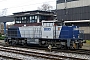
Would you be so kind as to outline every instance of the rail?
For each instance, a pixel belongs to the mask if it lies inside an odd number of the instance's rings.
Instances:
[[[25,55],[37,57],[46,58],[44,59],[49,59],[58,60],[67,59],[80,60],[87,60],[85,59],[77,58],[64,56],[56,55],[46,53],[42,53],[38,52],[28,51],[16,49],[10,48],[0,47],[0,51],[2,51],[14,53]]]

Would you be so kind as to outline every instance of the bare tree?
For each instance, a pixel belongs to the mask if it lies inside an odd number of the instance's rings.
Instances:
[[[1,12],[0,10],[0,16],[6,16],[7,14],[7,8],[4,8],[4,10],[3,8]]]
[[[46,11],[50,11],[53,7],[50,5],[46,3],[45,3],[40,7],[38,7],[38,10]]]

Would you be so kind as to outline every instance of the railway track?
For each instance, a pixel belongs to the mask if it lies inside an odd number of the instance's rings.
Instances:
[[[70,53],[79,54],[86,55],[90,55],[90,50],[81,49],[77,50],[66,50],[56,49],[52,49],[52,51],[54,51],[56,53],[61,52]],[[48,52],[47,48],[39,47],[41,46],[35,47],[37,46],[32,46],[28,47],[30,46],[26,46],[20,47],[22,46],[17,46],[15,47],[21,48],[30,49],[43,50]],[[31,56],[35,56],[33,55],[28,55]],[[36,57],[38,57],[37,55]],[[64,56],[60,56],[62,57]],[[43,56],[42,58],[44,58]],[[51,59],[53,59],[52,57]],[[20,50],[19,49],[19,51],[20,51]],[[25,55],[25,54],[24,53],[24,55]],[[27,54],[26,53],[26,55],[27,55]],[[48,55],[47,54],[47,56],[48,56]],[[50,55],[49,54],[49,56],[50,56]],[[47,58],[47,57],[46,56],[46,58]],[[67,58],[67,57],[66,56],[66,58]],[[63,58],[61,58],[61,59],[62,59]]]
[[[0,51],[3,51],[12,53],[25,55],[37,57],[48,59],[55,60],[61,60],[65,59],[63,60],[67,59],[80,60],[87,60],[85,59],[77,58],[64,56],[56,55],[47,53],[43,53],[31,51],[29,51],[23,50],[10,48],[6,47],[8,48],[4,47],[0,47]]]
[[[52,49],[52,51],[59,52],[64,52],[69,53],[73,53],[85,55],[90,55],[90,50],[82,49],[59,49],[56,48]],[[33,49],[44,50],[48,51],[48,49],[44,47],[36,46],[38,47],[33,46],[29,46],[31,47],[27,46],[23,47],[19,46],[17,46],[22,48]]]
[[[51,51],[60,52],[72,53],[85,55],[90,55],[90,50],[82,49],[61,49],[53,48],[55,49],[51,49],[53,50]],[[48,48],[44,47],[36,46],[38,47],[32,46],[28,47],[30,46],[21,46],[23,47],[19,46],[15,46],[18,47],[30,49],[32,49],[43,50],[48,51]]]
[[[23,60],[21,59],[8,56],[6,56],[0,55],[0,57],[10,60]]]
[[[55,49],[57,48],[51,50],[56,52],[60,52],[73,53],[86,55],[90,55],[90,50],[82,49],[77,49],[79,50],[75,49],[69,50],[59,49]],[[18,47],[30,49],[35,49],[40,50],[44,50],[48,51],[47,48],[38,46],[37,47],[33,46],[28,47],[30,46],[23,46],[25,47],[18,45],[20,46],[15,46]],[[1,41],[0,44],[2,47],[4,45]]]
[[[80,49],[76,50],[70,50],[64,51],[66,50],[61,50],[62,52],[73,53],[85,55],[90,55],[90,50]],[[59,49],[59,51],[60,51],[60,50]]]

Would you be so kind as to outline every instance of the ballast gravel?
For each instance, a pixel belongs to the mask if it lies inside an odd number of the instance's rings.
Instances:
[[[53,52],[47,52],[44,50],[31,49],[24,48],[14,47],[4,47],[7,48],[13,49],[22,50],[29,51],[43,53],[50,54],[64,56],[77,58],[86,59],[90,60],[90,55],[86,55],[80,54],[71,53],[59,52],[51,51]],[[0,51],[0,55],[4,54],[6,57],[6,55],[14,57],[20,58],[24,60],[45,60],[45,59],[33,57],[23,55],[11,53]],[[0,47],[1,47],[1,46],[0,45]],[[46,58],[46,60],[47,60],[47,59]]]
[[[12,53],[0,51],[0,55],[11,57],[18,58],[24,60],[46,60],[46,59],[34,57],[28,56],[23,55],[19,54]],[[7,60],[7,59],[0,57],[0,60]]]
[[[9,47],[5,47],[8,48],[16,49],[20,50],[31,51],[35,52],[44,53],[50,54],[63,56],[72,57],[84,59],[90,59],[90,55],[86,55],[80,54],[71,53],[59,52],[51,51],[53,52],[47,52],[43,50],[30,49],[22,48],[14,47],[16,48]]]

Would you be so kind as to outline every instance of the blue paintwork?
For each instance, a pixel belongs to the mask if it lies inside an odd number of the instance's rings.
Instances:
[[[60,33],[59,38],[70,39],[78,39],[79,31],[80,30],[75,30],[76,26],[62,26]],[[77,26],[77,28],[78,28],[78,27]]]
[[[11,31],[12,33],[10,33],[8,34],[8,37],[21,37],[20,31],[18,27],[11,27],[11,28],[8,28],[9,33]],[[14,32],[14,34],[12,34]],[[12,34],[11,36],[10,34]],[[9,35],[10,35],[10,36]]]
[[[21,37],[20,31],[18,27],[17,30],[17,37]]]
[[[51,28],[44,28],[44,31],[51,31]]]
[[[2,22],[4,23],[4,36],[6,33],[6,22]]]
[[[79,34],[79,30],[73,30],[73,34],[75,38],[78,38]],[[72,26],[73,28],[73,29],[77,27],[78,28],[80,28],[76,26]]]

